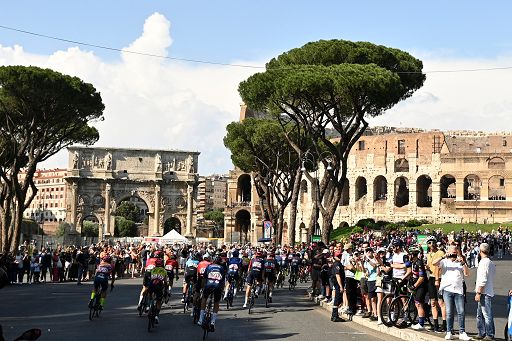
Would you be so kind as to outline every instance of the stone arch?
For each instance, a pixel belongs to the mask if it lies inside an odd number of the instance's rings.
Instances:
[[[446,174],[441,177],[440,182],[440,195],[441,199],[456,198],[456,181],[455,177],[449,174]]]
[[[384,176],[380,175],[374,179],[373,188],[374,186],[374,201],[385,200],[387,200],[388,193],[387,192],[387,180]]]
[[[139,208],[140,213],[138,218],[140,219],[135,223],[140,223],[144,222],[145,218],[150,211],[149,210],[149,206],[147,202],[139,195],[135,192],[130,193],[132,194],[128,194],[120,197],[120,199],[116,200],[116,211],[117,209],[121,203],[126,201],[132,203]]]
[[[240,175],[237,181],[237,201],[240,202],[251,202],[251,178],[249,174],[244,174]]]
[[[168,233],[172,230],[176,230],[178,233],[182,234],[183,227],[183,223],[182,222],[179,218],[175,216],[170,216],[172,217],[167,218],[164,223],[164,228],[163,233],[164,235]]]
[[[394,184],[394,203],[396,207],[401,207],[405,206],[409,204],[409,180],[405,177],[403,176],[399,176],[401,177],[396,178]]]
[[[505,179],[503,176],[499,175],[494,175],[489,178],[488,185],[488,199],[491,200],[506,200],[506,187],[505,189],[506,184]]]
[[[505,169],[505,161],[503,158],[495,156],[488,159],[488,169]]]
[[[474,174],[468,174],[464,179],[464,200],[476,200],[480,199],[480,191],[482,183],[478,175]]]
[[[251,220],[251,215],[248,210],[243,209],[241,209],[236,212],[235,217],[235,229],[239,234],[239,241],[245,243],[247,243],[249,239],[248,235],[250,230]]]
[[[103,217],[102,217],[98,214],[93,212],[89,212],[83,214],[79,216],[79,224],[80,230],[78,231],[82,236],[83,225],[84,221],[90,221],[97,224],[98,226],[98,234],[103,229],[99,226],[103,226]]]
[[[395,160],[394,166],[395,170],[395,173],[400,172],[409,172],[409,164],[408,160],[404,158],[400,158],[400,159]]]
[[[367,192],[367,181],[365,177],[361,177],[361,176],[356,179],[355,188],[355,201],[357,201],[366,196]]]
[[[339,202],[339,206],[348,206],[349,204],[350,197],[349,196],[349,191],[350,187],[349,180],[347,179],[345,179],[341,197]]]
[[[416,182],[416,199],[418,207],[432,207],[432,179],[427,175],[421,175]]]

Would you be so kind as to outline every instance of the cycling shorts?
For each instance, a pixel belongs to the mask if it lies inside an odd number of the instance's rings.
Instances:
[[[195,283],[197,282],[197,273],[193,273],[191,274],[187,273],[184,278],[184,284],[192,282]]]
[[[262,280],[262,273],[260,272],[251,271],[247,277],[247,279],[246,280],[249,285],[252,285],[254,281],[261,282]]]
[[[273,272],[268,272],[270,273],[265,273],[265,278],[268,279],[269,282],[273,283],[275,282],[277,278],[275,273]]]
[[[424,304],[425,302],[425,298],[428,291],[428,286],[426,285],[420,285],[416,290],[414,298],[415,302],[415,303],[419,303]]]
[[[229,271],[227,274],[227,280],[230,281],[237,281],[239,277],[239,272],[237,271]]]
[[[148,287],[148,289],[149,293],[153,293],[154,294],[156,299],[159,300],[161,300],[163,296],[164,290],[164,285],[163,281],[157,279],[153,279],[155,280],[150,281]]]
[[[223,288],[221,285],[208,285],[204,288],[203,292],[203,296],[202,297],[206,299],[209,295],[213,294],[214,300],[214,302],[220,302],[222,296]]]
[[[106,292],[108,288],[108,277],[104,276],[99,276],[97,275],[94,279],[94,289],[97,290],[97,288],[101,286],[101,290],[102,292]]]

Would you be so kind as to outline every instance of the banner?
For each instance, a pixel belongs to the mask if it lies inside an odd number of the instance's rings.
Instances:
[[[267,220],[263,222],[263,238],[272,238],[272,222]]]
[[[417,235],[416,240],[417,240],[417,244],[422,248],[425,253],[428,251],[428,247],[426,241],[428,236],[426,235]]]

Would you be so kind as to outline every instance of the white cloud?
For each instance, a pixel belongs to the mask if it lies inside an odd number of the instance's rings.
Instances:
[[[162,14],[156,13],[147,18],[140,36],[121,52],[119,61],[107,62],[98,57],[94,52],[77,47],[73,47],[47,55],[37,55],[26,52],[21,46],[0,46],[0,65],[33,65],[49,68],[78,77],[93,84],[101,93],[106,107],[104,114],[106,120],[97,124],[101,137],[96,146],[129,147],[200,150],[199,169],[201,174],[227,171],[232,167],[228,152],[222,143],[227,123],[238,120],[240,99],[237,91],[238,83],[258,70],[254,69],[188,63],[131,54],[125,50],[137,51],[155,55],[172,56],[171,24]],[[380,117],[371,120],[370,125],[386,125],[445,129],[465,129],[499,131],[512,126],[512,95],[509,84],[512,70],[448,73],[428,73],[425,85],[409,99],[399,104]],[[444,54],[422,52],[417,55],[424,60],[425,70],[445,70],[487,68],[501,66],[512,66],[512,56],[504,56],[486,60],[455,59]],[[63,167],[66,163],[67,153],[61,153],[45,163],[45,167]],[[230,61],[234,64],[263,65],[266,60],[258,61]]]
[[[500,131],[509,130],[512,125],[512,92],[509,85],[512,74],[512,69],[458,72],[427,72],[432,71],[486,69],[512,66],[512,56],[501,56],[491,59],[430,58],[428,54],[424,60],[424,69],[427,73],[427,77],[423,87],[416,92],[412,97],[396,106],[383,115],[370,121],[370,125],[387,125],[407,127],[416,127],[428,129],[494,131]]]
[[[93,52],[74,47],[61,51],[57,51],[48,56],[33,55],[25,52],[21,46],[7,47],[0,46],[0,63],[4,65],[33,65],[50,68],[82,79],[93,84],[101,94],[106,107],[104,113],[105,121],[96,124],[100,132],[100,139],[96,146],[134,147],[189,150],[200,151],[199,170],[202,175],[217,172],[225,172],[232,168],[229,153],[225,148],[222,141],[227,123],[238,120],[240,99],[237,91],[238,83],[256,71],[251,69],[210,65],[196,65],[128,53],[125,50],[163,56],[170,55],[172,40],[170,33],[171,23],[162,15],[156,12],[145,20],[142,34],[121,53],[121,62],[104,62]],[[47,168],[65,166],[67,153],[62,152],[41,165]],[[245,64],[261,65],[265,62],[248,62],[239,62]]]

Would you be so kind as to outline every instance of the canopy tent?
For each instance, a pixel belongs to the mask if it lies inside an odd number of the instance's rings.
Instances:
[[[172,243],[176,242],[181,243],[187,243],[188,241],[188,239],[180,234],[175,230],[174,229],[172,230],[163,236],[161,238],[162,243]]]

